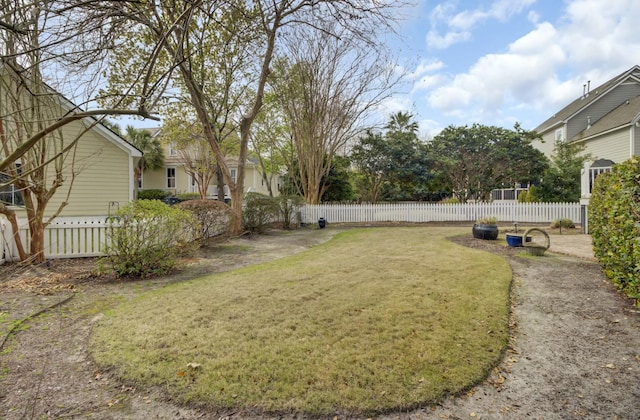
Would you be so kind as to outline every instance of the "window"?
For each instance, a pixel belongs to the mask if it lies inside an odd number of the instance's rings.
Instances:
[[[141,171],[139,172],[138,181],[138,189],[143,189],[143,171]]]
[[[167,188],[176,188],[176,168],[167,168]]]
[[[563,133],[563,129],[561,128],[557,129],[556,128],[555,135],[555,140],[558,141],[562,141],[564,138]]]
[[[22,193],[18,190],[14,184],[5,186],[1,186],[1,184],[8,182],[10,180],[10,176],[5,173],[0,173],[0,202],[6,203],[11,206],[23,206],[24,204]],[[16,163],[16,168],[19,175],[22,172],[20,163]]]
[[[170,144],[170,156],[177,156],[178,154],[177,150],[176,149],[174,143]]]
[[[235,183],[237,179],[237,169],[232,169],[230,170],[231,174],[231,177],[233,182]]]

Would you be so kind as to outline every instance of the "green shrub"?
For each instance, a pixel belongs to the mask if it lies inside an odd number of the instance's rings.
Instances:
[[[550,228],[575,228],[575,224],[574,223],[571,219],[567,218],[563,218],[561,219],[557,219],[553,221],[550,225]]]
[[[517,198],[517,201],[520,203],[524,203],[528,202],[528,191],[526,190],[524,190],[520,192]]]
[[[283,229],[290,229],[295,223],[296,213],[304,203],[304,199],[300,196],[296,195],[282,195],[276,198],[279,206],[279,214],[283,224]]]
[[[443,204],[459,204],[460,202],[460,200],[456,197],[449,197],[444,199],[440,202]]]
[[[243,220],[243,228],[252,232],[261,233],[278,217],[280,210],[280,206],[277,199],[260,193],[248,193],[245,197],[244,201]]]
[[[198,193],[178,193],[180,194],[176,194],[176,197],[182,201],[193,200],[200,199],[200,194]]]
[[[113,269],[118,276],[129,276],[146,277],[166,274],[172,270],[179,255],[187,253],[194,249],[193,238],[193,228],[199,229],[198,221],[193,214],[183,209],[167,205],[157,200],[139,200],[130,203],[118,210],[115,216],[108,219],[107,244],[105,251],[107,255],[102,261]]]
[[[521,203],[538,202],[539,200],[538,196],[537,189],[536,187],[532,185],[526,190],[521,191],[518,196],[518,202]]]
[[[594,252],[607,277],[630,297],[640,300],[640,161],[635,157],[623,163],[614,166],[612,172],[601,174],[596,178],[588,211],[589,224],[592,237]]]
[[[203,240],[218,235],[227,233],[233,219],[233,211],[226,203],[215,200],[187,200],[176,205],[193,213],[199,222],[200,231],[197,236]]]
[[[170,192],[159,189],[145,189],[141,190],[138,190],[138,200],[161,200],[169,196]]]
[[[531,185],[528,190],[527,197],[526,195],[527,202],[539,202],[540,200],[538,194],[538,190],[536,186],[532,185]]]

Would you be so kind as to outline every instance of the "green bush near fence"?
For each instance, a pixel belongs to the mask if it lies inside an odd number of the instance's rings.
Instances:
[[[278,199],[262,194],[261,193],[247,193],[244,199],[244,208],[242,216],[243,220],[243,227],[250,232],[261,233],[265,231],[266,229],[280,213],[280,207]]]
[[[636,157],[625,162],[614,166],[612,172],[598,175],[595,181],[589,208],[589,224],[593,242],[594,252],[606,275],[610,279],[631,298],[640,299],[640,163]]]
[[[192,239],[199,237],[201,228],[197,219],[191,212],[177,207],[173,207],[156,200],[139,200],[130,203],[118,210],[115,216],[108,219],[107,242],[105,249],[107,256],[102,259],[102,263],[107,265],[120,277],[126,276],[147,277],[166,274],[172,270],[175,265],[178,256],[187,252],[194,247]]]

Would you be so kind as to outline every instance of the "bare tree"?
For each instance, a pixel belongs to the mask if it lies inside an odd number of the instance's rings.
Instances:
[[[338,152],[342,151],[350,140],[355,140],[367,127],[367,118],[391,92],[398,79],[391,61],[385,56],[384,52],[357,38],[350,38],[348,33],[332,24],[319,31],[305,27],[297,29],[287,44],[288,58],[278,61],[276,78],[273,85],[290,126],[299,169],[299,175],[305,201],[310,204],[318,204],[327,187],[325,183],[334,157]]]
[[[163,142],[171,144],[176,149],[180,163],[184,166],[185,171],[191,178],[194,182],[197,188],[201,199],[205,199],[207,195],[208,187],[211,181],[217,173],[218,166],[210,146],[202,134],[202,129],[197,121],[189,121],[184,118],[172,118],[164,122],[161,132],[161,137]],[[223,185],[218,188],[224,190],[223,189]]]
[[[89,103],[91,88],[101,73],[99,64],[110,44],[118,20],[110,8],[96,2],[52,1],[0,0],[1,11],[0,22],[0,163],[1,187],[11,186],[19,191],[23,200],[31,235],[29,253],[19,239],[17,213],[5,204],[0,203],[0,213],[8,217],[13,229],[20,259],[30,258],[37,263],[44,260],[44,229],[66,206],[73,182],[81,168],[75,158],[76,142],[104,115],[134,115],[149,116],[143,105],[132,111],[117,107],[85,110],[71,103],[61,92],[80,94],[85,98],[81,103]],[[47,206],[55,194],[59,193],[64,184],[66,188],[66,197],[57,208],[48,212],[49,216],[45,219]],[[74,136],[61,130],[68,124],[88,119],[92,122]]]
[[[112,91],[118,91],[124,76],[142,62],[146,63],[150,61],[147,57],[156,57],[157,75],[175,76],[167,85],[181,92],[181,99],[189,102],[202,126],[204,135],[211,147],[229,185],[235,217],[232,232],[240,232],[245,170],[252,125],[262,106],[272,60],[280,41],[288,36],[285,28],[303,26],[326,28],[325,22],[336,22],[342,36],[363,39],[375,45],[377,35],[385,32],[393,23],[391,9],[402,4],[364,0],[311,0],[259,1],[247,2],[237,1],[188,1],[133,3],[124,5],[133,24],[128,30],[129,36],[118,51],[118,60],[123,63],[112,75]],[[234,181],[220,145],[223,136],[229,133],[220,130],[232,127],[240,133],[237,176]],[[149,83],[157,86],[164,83],[159,79]],[[145,46],[142,40],[150,41]]]

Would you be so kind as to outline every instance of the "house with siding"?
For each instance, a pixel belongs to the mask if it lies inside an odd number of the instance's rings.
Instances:
[[[618,163],[640,154],[640,66],[636,65],[595,88],[591,88],[590,80],[584,85],[582,95],[535,128],[536,132],[542,136],[542,141],[538,141],[533,144],[546,155],[551,156],[556,140],[565,141],[584,145],[584,153],[590,154],[593,160],[584,165],[581,182],[581,202],[584,208],[583,220],[587,221],[586,212],[594,179],[600,173],[608,171],[614,163]]]
[[[50,159],[61,150],[55,149],[61,145],[70,146],[76,140],[76,146],[71,148],[60,165],[62,183],[47,205],[44,217],[52,215],[64,201],[68,203],[58,216],[105,216],[119,207],[134,199],[136,187],[134,179],[134,170],[143,154],[140,151],[121,137],[92,117],[85,117],[64,125],[42,140],[48,142],[47,152]],[[0,118],[7,137],[12,135],[9,130],[18,130],[13,124],[17,115],[27,114],[34,109],[41,109],[46,115],[38,116],[43,120],[55,121],[79,111],[78,107],[43,83],[45,95],[22,99],[3,97],[4,106],[0,108]],[[0,200],[14,210],[18,218],[27,218],[21,194],[13,185],[0,186]],[[47,185],[50,185],[57,171],[47,168]],[[26,110],[12,110],[12,103],[32,107]],[[10,88],[11,79],[4,72],[3,86]],[[9,176],[7,172],[0,175],[0,184],[8,182]],[[0,160],[6,157],[6,151],[0,151]],[[20,169],[21,163],[19,159],[16,166]],[[43,103],[33,105],[37,100]]]
[[[183,157],[174,144],[161,137],[165,159],[164,168],[144,171],[138,185],[139,189],[158,189],[166,191],[173,195],[188,193],[197,193],[198,189],[193,177],[188,173]],[[245,192],[255,192],[269,195],[267,181],[263,177],[259,163],[255,160],[250,158],[245,163],[245,173],[244,188]],[[207,189],[207,198],[217,199],[218,195],[217,179],[214,175]],[[238,159],[230,156],[226,161],[230,169],[231,175],[234,181],[237,173]],[[278,184],[279,180],[276,176],[271,182],[274,195],[278,195]],[[148,129],[155,136],[160,136],[160,129],[155,128]],[[229,197],[228,186],[224,185],[225,198]]]

